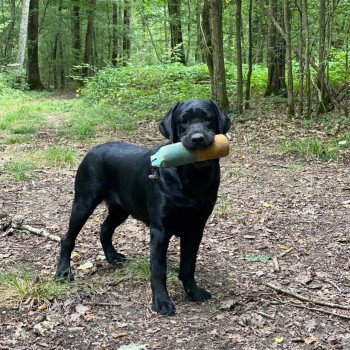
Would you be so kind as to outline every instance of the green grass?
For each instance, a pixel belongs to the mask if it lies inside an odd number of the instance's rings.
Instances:
[[[282,153],[297,153],[304,156],[317,158],[317,159],[325,161],[333,160],[337,160],[344,154],[349,152],[350,146],[350,131],[335,138],[330,138],[326,140],[323,140],[316,137],[307,137],[299,139],[293,140],[281,140],[280,144],[279,149]]]
[[[294,172],[298,172],[303,170],[304,168],[305,167],[301,164],[295,163],[289,163],[291,164],[287,164],[286,169],[289,171]]]
[[[151,277],[150,267],[148,259],[139,257],[140,258],[129,259],[122,263],[117,268],[114,273],[116,280],[120,280],[125,279],[129,280],[131,282],[135,282],[141,280],[145,281],[149,281]],[[177,270],[170,267],[167,272],[167,281],[168,287],[178,283]]]
[[[28,143],[32,141],[33,139],[31,135],[25,134],[14,134],[16,135],[11,135],[4,138],[0,142],[0,143],[8,145],[18,144],[23,143]]]
[[[214,210],[215,210],[215,214],[222,215],[220,216],[225,216],[229,215],[231,211],[231,207],[229,199],[227,195],[223,195],[219,197]]]
[[[62,168],[71,166],[77,164],[79,158],[77,154],[75,149],[67,146],[59,145],[52,145],[47,150],[38,152],[33,155],[33,160],[39,165],[50,166],[58,168]]]
[[[69,287],[67,283],[55,283],[51,277],[44,277],[30,269],[26,268],[20,268],[9,271],[0,270],[0,306],[20,306],[24,302],[30,302],[31,305],[36,305],[49,304],[50,299],[64,294],[68,291]]]
[[[13,180],[18,181],[22,181],[26,180],[33,175],[32,174],[32,173],[35,168],[35,165],[31,162],[26,160],[24,161],[8,161],[4,163],[3,167],[3,171],[4,173],[9,175]]]

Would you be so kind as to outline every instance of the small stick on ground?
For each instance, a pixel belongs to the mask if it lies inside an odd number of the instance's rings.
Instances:
[[[280,268],[278,260],[276,256],[273,256],[272,260],[274,267],[274,272],[279,272],[280,270]]]
[[[280,254],[279,257],[282,257],[286,255],[292,251],[294,250],[293,246],[292,248],[290,248]]]
[[[267,287],[271,288],[277,291],[293,297],[303,301],[308,302],[315,304],[329,307],[334,308],[338,308],[348,310],[350,310],[350,306],[332,303],[325,301],[316,299],[312,299],[299,294],[287,289],[273,285],[273,284],[266,282],[268,283],[264,283]]]
[[[295,306],[295,307],[307,309],[307,310],[321,312],[326,314],[335,316],[348,320],[350,320],[350,316],[340,314],[325,310],[317,308],[313,308],[302,305],[291,303],[286,304],[288,305]]]
[[[55,241],[60,242],[60,237],[55,235],[51,234],[44,229],[38,229],[26,224],[22,225],[19,228],[27,231],[36,235],[37,235],[48,238],[51,240]]]

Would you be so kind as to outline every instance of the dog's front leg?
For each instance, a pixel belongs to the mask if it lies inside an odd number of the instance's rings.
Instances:
[[[170,238],[170,236],[166,234],[164,229],[151,226],[150,257],[151,276],[152,298],[152,309],[157,312],[163,315],[175,315],[175,306],[169,297],[166,285],[166,271],[167,267],[166,260],[166,256]]]
[[[203,229],[194,229],[183,234],[180,239],[180,268],[179,279],[182,281],[184,289],[189,299],[195,301],[203,301],[207,300],[211,298],[211,294],[204,289],[197,287],[194,275],[195,273],[196,261],[198,249],[203,235]]]

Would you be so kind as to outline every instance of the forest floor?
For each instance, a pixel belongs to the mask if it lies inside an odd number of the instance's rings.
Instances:
[[[281,138],[295,138],[323,132],[316,129],[305,131],[296,120],[288,120],[281,112],[255,110],[250,113],[254,118],[235,124],[230,133],[232,149],[229,157],[222,159],[222,181],[217,206],[207,225],[198,258],[197,273],[198,282],[212,293],[213,299],[203,303],[194,303],[186,300],[182,287],[175,277],[179,251],[179,241],[173,238],[169,250],[169,290],[176,307],[176,316],[163,318],[150,310],[151,293],[148,278],[148,229],[134,219],[129,219],[115,232],[114,241],[119,250],[131,259],[125,266],[109,266],[103,259],[98,232],[107,208],[101,205],[90,218],[77,240],[73,261],[76,279],[57,297],[24,296],[20,305],[10,287],[0,289],[0,301],[8,300],[0,309],[0,349],[130,349],[237,349],[244,350],[283,349],[350,349],[350,176],[349,158],[336,162],[324,162],[294,154],[282,154],[278,150]],[[9,218],[23,214],[26,224],[58,236],[66,231],[73,194],[73,183],[77,165],[60,168],[45,165],[34,169],[31,177],[24,181],[14,181],[5,173],[1,174],[0,211]],[[0,232],[0,270],[3,275],[28,269],[39,286],[41,281],[52,281],[59,250],[59,242],[19,229],[6,233]],[[81,157],[99,138],[84,142],[56,135],[57,122],[53,122],[41,127],[31,142],[8,145],[0,144],[1,162],[15,159],[22,153],[45,149],[50,145],[59,143],[73,147]],[[141,122],[137,131],[104,133],[103,139],[124,140],[149,147],[161,140],[156,123]],[[304,301],[271,288],[271,284],[301,294],[311,301]],[[316,305],[319,300],[335,304],[331,306]],[[50,116],[57,121],[61,116]]]

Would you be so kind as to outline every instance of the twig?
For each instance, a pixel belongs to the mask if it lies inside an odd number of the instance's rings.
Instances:
[[[283,252],[279,254],[279,257],[283,257],[295,249],[294,248],[293,246],[292,248],[290,248]]]
[[[17,228],[25,230],[31,233],[44,237],[48,238],[54,241],[60,242],[60,237],[55,235],[51,234],[44,229],[38,229],[26,224],[24,224]]]
[[[338,308],[348,310],[350,310],[350,306],[332,303],[326,301],[315,299],[308,298],[302,295],[281,287],[276,286],[270,283],[266,282],[265,285],[268,287],[273,289],[277,291],[293,297],[303,301],[312,303],[333,308]]]
[[[256,313],[264,317],[271,319],[275,319],[275,315],[272,316],[263,312],[259,311],[256,311]]]
[[[121,305],[121,303],[117,304],[119,303],[115,303],[101,302],[85,302],[84,305],[102,306],[113,306],[120,307]]]
[[[280,268],[278,260],[276,256],[274,256],[273,255],[272,260],[274,267],[274,272],[279,272],[280,270]]]
[[[335,316],[346,319],[346,320],[350,320],[350,316],[340,314],[325,310],[317,308],[312,308],[302,305],[292,303],[288,303],[287,305],[296,306],[294,307],[302,308],[313,311],[321,312],[326,314]]]

